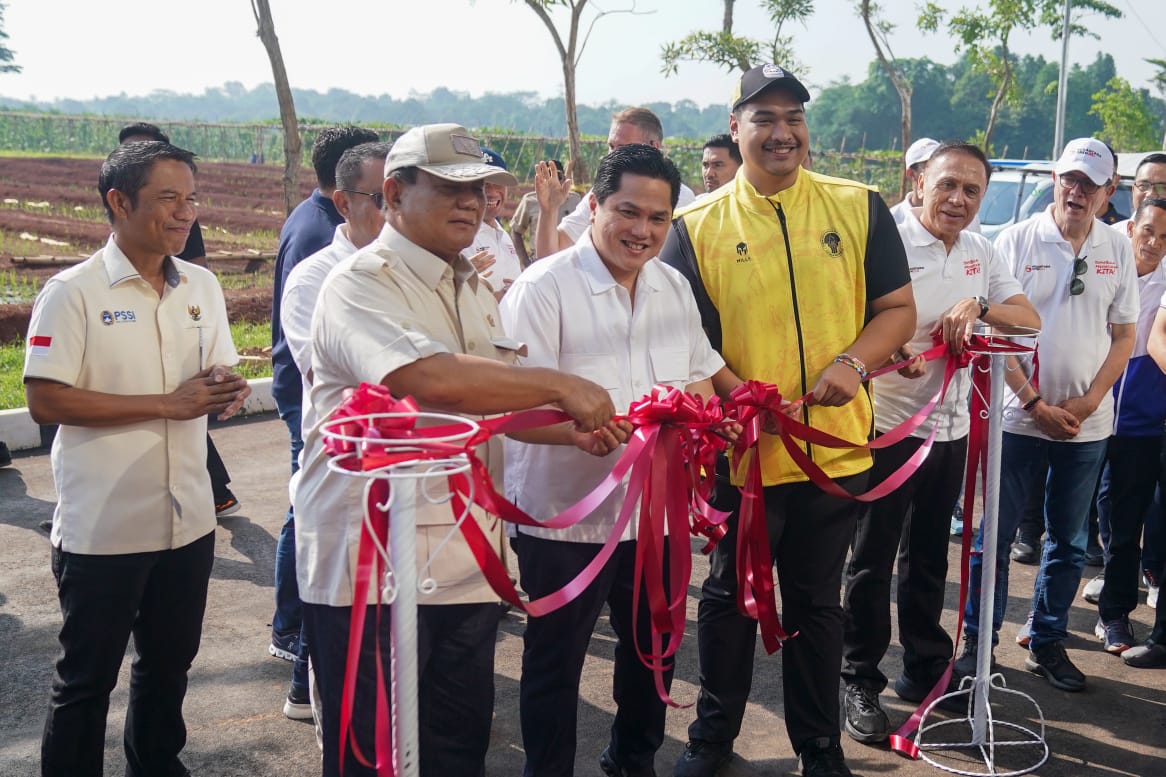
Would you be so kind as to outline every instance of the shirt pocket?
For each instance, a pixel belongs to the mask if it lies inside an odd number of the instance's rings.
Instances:
[[[686,349],[670,348],[654,348],[649,351],[654,383],[675,388],[684,389],[690,382],[691,372],[689,362],[689,353]]]
[[[618,392],[621,384],[617,359],[614,354],[592,353],[565,353],[560,355],[560,370],[584,378],[614,393]]]
[[[490,340],[495,349],[495,359],[503,363],[512,366],[519,364],[519,359],[526,356],[528,350],[526,344],[509,337],[498,335],[493,335]]]

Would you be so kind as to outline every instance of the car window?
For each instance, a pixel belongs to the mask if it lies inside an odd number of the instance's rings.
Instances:
[[[1017,203],[1025,200],[1036,185],[1037,179],[1030,177],[1025,179],[1022,192],[1020,181],[997,174],[990,181],[979,211],[979,217],[982,224],[990,226],[1004,224],[1011,221],[1016,211]]]

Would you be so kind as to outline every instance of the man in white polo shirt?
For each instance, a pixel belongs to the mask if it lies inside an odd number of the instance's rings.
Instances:
[[[663,150],[664,133],[660,120],[651,110],[641,107],[632,107],[613,114],[608,140],[609,151],[631,144],[645,144]],[[591,223],[591,210],[589,204],[589,197],[585,195],[571,214],[563,218],[556,226],[547,221],[541,221],[536,229],[535,246],[535,258],[541,258],[568,247],[579,239],[588,229]],[[541,196],[545,195],[546,199],[539,202],[541,211],[545,213],[556,212],[559,206],[568,196],[572,182],[570,178],[556,183],[544,173],[541,180],[536,169],[536,192]],[[682,207],[694,201],[695,193],[682,182],[676,207]]]
[[[529,345],[523,365],[561,369],[605,385],[616,408],[627,408],[657,384],[713,395],[712,376],[728,369],[705,335],[691,290],[684,277],[655,258],[666,237],[680,182],[679,171],[658,150],[646,145],[626,145],[609,153],[600,163],[589,202],[594,223],[572,247],[536,263],[512,287],[501,305],[506,330]],[[637,619],[633,618],[637,518],[633,517],[614,553],[592,584],[567,606],[526,623],[520,690],[520,712],[527,777],[574,774],[579,683],[593,628],[606,603],[616,635],[613,690],[617,708],[610,741],[599,758],[600,769],[607,775],[654,775],[653,759],[664,738],[665,703],[658,697],[652,672],[638,659],[636,644],[646,651],[651,643],[649,606],[643,597]],[[580,500],[610,474],[615,458],[593,458],[589,440],[580,448],[507,441],[507,495],[537,520],[548,520]],[[613,532],[627,489],[619,486],[585,521],[565,530],[519,527],[516,545],[523,588],[534,600],[566,585],[590,563]]]
[[[858,742],[882,742],[889,734],[889,721],[877,698],[889,680],[879,667],[891,640],[891,579],[898,554],[897,614],[899,639],[904,648],[903,669],[893,687],[898,697],[920,703],[943,673],[954,652],[951,639],[941,624],[947,573],[948,522],[961,489],[970,423],[968,405],[969,373],[961,369],[950,384],[944,400],[925,423],[904,440],[874,452],[871,482],[882,482],[909,459],[937,426],[932,450],[919,469],[898,489],[872,504],[865,520],[859,521],[846,579],[843,680],[846,684],[844,703],[845,731]],[[906,249],[917,313],[915,334],[898,355],[905,360],[929,348],[936,333],[958,354],[976,322],[1039,328],[1039,319],[1008,267],[995,255],[988,239],[967,230],[981,203],[991,171],[989,161],[977,146],[957,141],[936,146],[920,179],[921,208],[908,212],[898,228]],[[925,365],[919,362],[874,380],[875,427],[881,435],[907,421],[934,397],[942,385],[945,362],[937,360]]]
[[[500,300],[521,272],[522,267],[516,247],[509,234],[502,227],[499,217],[509,191],[508,186],[486,182],[485,186],[486,206],[482,222],[474,241],[472,250],[474,255],[471,259],[494,291],[496,298]],[[487,164],[507,172],[508,168],[500,154],[491,149],[483,148],[484,160]]]
[[[51,452],[58,501],[51,530],[52,562],[64,622],[41,754],[43,776],[101,775],[103,769],[106,715],[131,633],[135,648],[124,737],[128,777],[188,774],[178,757],[187,739],[181,710],[190,666],[197,653],[214,551],[215,512],[206,465],[206,414],[233,415],[251,389],[226,367],[236,363],[222,292],[210,271],[172,257],[182,250],[197,213],[193,154],[160,141],[124,144],[113,151],[102,166],[98,186],[113,233],[107,244],[90,259],[51,278],[37,298],[30,323],[24,375],[29,411],[36,422],[60,425]]]
[[[575,419],[585,433],[608,424],[615,410],[606,391],[590,381],[551,370],[512,367],[519,345],[505,336],[495,297],[462,253],[472,242],[485,210],[484,181],[513,185],[512,175],[484,163],[478,140],[457,124],[415,127],[398,139],[385,160],[383,189],[387,223],[376,241],[337,265],[325,281],[313,319],[311,404],[318,421],[306,430],[302,475],[296,491],[297,578],[304,607],[304,621],[323,714],[323,775],[339,775],[340,747],[348,748],[344,775],[374,775],[377,770],[363,767],[338,735],[352,611],[356,553],[361,530],[363,481],[330,471],[321,426],[349,389],[365,382],[384,384],[398,397],[413,396],[423,409],[472,417],[555,403]],[[493,660],[499,610],[498,599],[481,574],[468,545],[457,531],[451,506],[420,500],[417,509],[419,563],[437,588],[421,596],[418,609],[420,750],[421,775],[482,775],[493,710]],[[379,625],[370,613],[362,639],[352,732],[362,752],[371,757],[374,740],[376,677],[375,629],[387,645],[391,619],[382,615]],[[477,451],[496,478],[501,476],[501,442],[493,439]],[[499,520],[475,513],[482,530],[497,552],[503,539]],[[441,549],[438,544],[452,532],[453,539]],[[382,668],[389,673],[387,650]],[[436,500],[436,486],[426,492]]]
[[[344,221],[335,228],[333,240],[329,245],[295,265],[287,277],[279,310],[282,332],[297,371],[303,378],[302,428],[310,428],[315,420],[307,394],[311,381],[311,321],[321,287],[328,273],[341,261],[373,241],[384,226],[382,185],[384,160],[390,144],[370,141],[345,150],[337,163],[335,173],[336,187],[330,198]],[[292,667],[290,686],[283,707],[284,714],[291,719],[308,719],[312,717],[309,689],[309,674],[305,651],[301,651],[303,660],[297,655]]]
[[[1005,409],[1002,455],[994,612],[992,616],[993,645],[1003,620],[1008,591],[1009,547],[1032,489],[1046,481],[1044,505],[1046,539],[1033,594],[1031,636],[1026,667],[1061,690],[1075,692],[1085,689],[1085,676],[1071,661],[1063,645],[1068,636],[1068,612],[1080,582],[1086,544],[1089,509],[1113,424],[1112,387],[1124,369],[1132,351],[1139,308],[1136,274],[1129,239],[1097,221],[1094,214],[1107,196],[1113,172],[1113,158],[1103,142],[1086,137],[1069,142],[1054,169],[1054,202],[1044,211],[1002,232],[994,243],[997,252],[1009,265],[1041,318],[1038,385],[1026,384],[1018,369],[1006,375],[1013,390]],[[985,626],[979,607],[982,556],[974,554],[971,560],[972,587],[965,610],[967,642],[955,670],[962,675],[974,673],[979,629]]]

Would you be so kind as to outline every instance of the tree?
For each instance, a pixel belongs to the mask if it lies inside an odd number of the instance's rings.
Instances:
[[[868,0],[862,0],[857,7],[876,53],[880,65],[891,81],[899,97],[901,109],[901,149],[905,153],[911,141],[911,126],[912,120],[911,101],[913,93],[912,84],[890,49],[889,36],[895,26],[881,17],[882,9],[879,4]],[[908,178],[905,165],[900,179],[899,198],[905,197]]]
[[[1107,83],[1106,88],[1092,95],[1093,105],[1088,113],[1099,116],[1103,123],[1101,137],[1117,151],[1140,151],[1152,148],[1156,145],[1155,118],[1149,108],[1144,95],[1134,90],[1126,79],[1115,76]]]
[[[294,102],[274,25],[268,0],[251,0],[251,5],[257,25],[257,34],[264,46],[271,62],[284,139],[285,167],[282,180],[285,209],[289,215],[299,201],[298,182],[299,170],[302,164],[302,148]]]
[[[5,42],[9,37],[3,28],[5,3],[0,2],[0,73],[18,73],[22,71],[22,67],[14,63],[14,53],[7,46]]]
[[[634,0],[630,8],[607,11],[600,10],[591,18],[580,42],[579,36],[587,0],[524,0],[525,4],[535,13],[548,29],[559,55],[563,72],[565,113],[568,136],[568,143],[572,175],[577,183],[589,178],[581,147],[576,104],[576,71],[595,23],[602,17],[616,13],[636,13]],[[565,43],[551,16],[551,10],[558,5],[570,10],[570,18]]]
[[[722,0],[723,6],[722,22],[720,31],[696,31],[678,41],[664,44],[661,49],[662,71],[665,76],[677,75],[680,61],[711,62],[729,71],[738,70],[745,72],[762,60],[782,65],[804,76],[804,69],[794,54],[793,37],[781,34],[783,27],[790,21],[804,24],[813,13],[813,0],[762,0],[762,4],[774,26],[773,38],[769,41],[734,35],[732,31],[735,0]]]
[[[1020,97],[1013,78],[1013,54],[1009,47],[1013,32],[1028,32],[1040,27],[1052,28],[1054,38],[1060,38],[1063,33],[1062,0],[988,0],[986,9],[979,6],[965,7],[949,16],[945,9],[930,0],[923,8],[919,20],[919,29],[935,33],[946,18],[948,31],[956,40],[956,51],[966,50],[971,56],[974,67],[990,77],[995,90],[983,136],[984,148],[988,148],[1001,110],[1007,101],[1014,103]],[[1121,18],[1121,11],[1104,0],[1075,0],[1079,18],[1080,12],[1095,12],[1110,18]],[[1083,25],[1071,19],[1067,34],[1099,37]]]

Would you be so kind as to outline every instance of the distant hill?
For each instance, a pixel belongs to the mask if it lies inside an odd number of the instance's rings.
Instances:
[[[292,89],[298,115],[306,119],[327,122],[377,122],[408,126],[454,119],[473,129],[503,129],[551,137],[566,136],[563,100],[559,98],[540,99],[535,92],[490,93],[472,98],[468,93],[439,88],[427,94],[412,93],[401,100],[388,95],[364,96],[342,89],[331,89],[324,93],[309,89]],[[32,102],[0,96],[0,109],[149,118],[176,121],[233,122],[272,122],[278,114],[274,85],[267,83],[248,90],[240,82],[229,82],[219,87],[209,88],[199,95],[160,90],[141,96],[122,94],[85,100],[64,99]],[[726,131],[727,105],[700,106],[686,99],[675,104],[658,102],[645,105],[659,115],[669,137],[701,139]],[[582,133],[607,136],[611,113],[628,106],[611,101],[603,105],[577,107]]]

